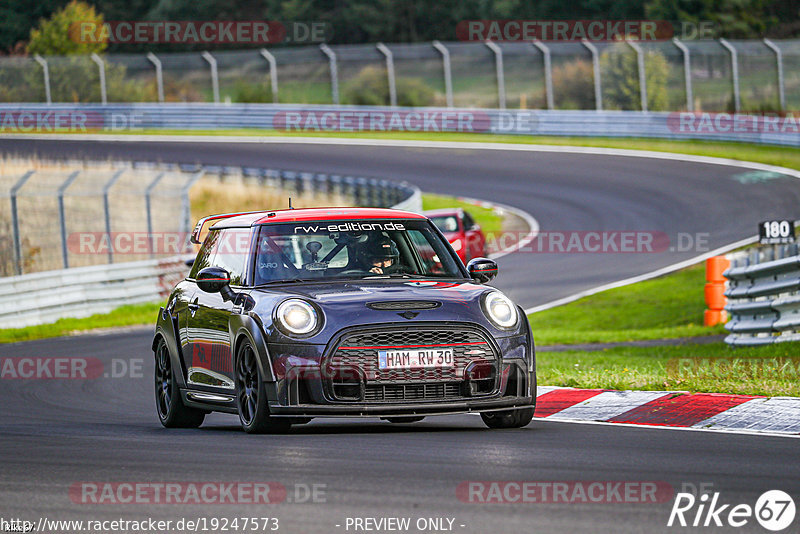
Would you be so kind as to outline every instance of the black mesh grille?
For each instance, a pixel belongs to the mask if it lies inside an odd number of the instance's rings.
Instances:
[[[481,334],[473,330],[433,329],[422,329],[416,328],[403,330],[353,333],[343,338],[330,360],[331,367],[356,367],[362,370],[368,384],[373,383],[442,382],[455,382],[464,380],[464,370],[472,362],[488,362],[493,365],[496,361],[496,357],[491,346]],[[380,370],[378,364],[378,351],[396,348],[422,348],[430,346],[437,348],[452,348],[454,357],[454,365],[450,367],[394,370]]]
[[[368,303],[367,307],[377,310],[386,310],[393,311],[410,310],[433,309],[439,307],[442,303],[434,301],[387,301],[383,302],[376,302]]]
[[[425,384],[410,384],[402,385],[396,384],[374,385],[368,385],[365,390],[365,401],[372,402],[397,401],[408,400],[431,400],[454,399],[462,397],[459,383],[427,383]]]

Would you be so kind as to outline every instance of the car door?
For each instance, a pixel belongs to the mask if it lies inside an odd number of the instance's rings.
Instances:
[[[189,305],[190,311],[188,318],[188,335],[190,342],[190,352],[187,356],[187,383],[194,387],[212,387],[230,390],[234,388],[229,320],[234,308],[235,302],[224,300],[220,293],[208,293],[197,288],[193,298]],[[220,267],[228,271],[231,277],[231,288],[236,292],[240,291],[245,284],[245,269],[246,261],[249,256],[249,241],[250,229],[231,228],[230,229],[215,230],[213,249],[209,263],[212,267]],[[243,233],[247,233],[245,242],[241,239]]]

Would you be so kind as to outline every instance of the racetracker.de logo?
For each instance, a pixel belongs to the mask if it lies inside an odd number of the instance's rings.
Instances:
[[[103,129],[105,125],[105,119],[104,114],[90,111],[70,109],[65,109],[49,111],[20,109],[20,110],[0,112],[0,132],[46,132],[59,131],[82,132]]]
[[[670,132],[684,134],[727,134],[734,133],[751,134],[774,133],[778,134],[795,133],[800,133],[800,115],[790,114],[783,116],[775,114],[766,114],[762,115],[752,114],[710,113],[706,112],[676,112],[668,114],[667,123]]]
[[[462,41],[530,42],[534,40],[564,42],[578,42],[585,40],[600,42],[616,41],[623,39],[647,41],[660,41],[670,39],[676,35],[672,23],[665,21],[635,20],[506,20],[461,20],[456,27],[457,38]]]
[[[149,44],[252,44],[262,45],[295,42],[321,43],[325,41],[330,33],[328,24],[323,22],[236,21],[109,21],[99,24],[90,21],[72,22],[68,31],[73,42],[84,43]]]
[[[0,379],[21,379],[25,380],[34,379],[38,380],[69,379],[97,379],[104,375],[104,366],[103,361],[97,358],[75,357],[9,357],[0,359]]]
[[[459,484],[456,489],[456,496],[460,501],[471,504],[645,504],[670,502],[674,495],[673,487],[669,483],[660,481],[466,481]]]
[[[148,505],[159,504],[177,505],[256,504],[275,504],[285,502],[287,494],[286,486],[277,482],[234,482],[199,481],[195,482],[76,482],[69,487],[69,499],[76,504],[144,504]]]
[[[278,130],[295,131],[395,131],[426,132],[489,132],[491,127],[491,118],[483,111],[449,111],[432,109],[421,111],[400,110],[396,111],[281,111],[276,114],[273,120],[273,127]]]

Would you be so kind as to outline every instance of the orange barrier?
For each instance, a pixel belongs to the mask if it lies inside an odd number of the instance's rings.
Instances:
[[[705,303],[708,308],[704,313],[704,326],[713,326],[727,321],[727,314],[724,309],[727,300],[724,295],[725,285],[725,278],[722,273],[730,267],[730,260],[722,256],[717,256],[706,259],[706,278],[707,282],[704,289],[705,299]]]

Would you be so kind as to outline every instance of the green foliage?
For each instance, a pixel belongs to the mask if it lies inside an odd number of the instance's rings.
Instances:
[[[81,39],[80,27],[82,23],[92,24],[94,28],[101,29],[103,22],[103,16],[97,13],[93,7],[78,0],[73,0],[63,8],[56,12],[48,19],[40,20],[38,28],[31,30],[28,52],[32,54],[51,55],[84,55],[103,52],[107,46],[107,42],[94,42],[100,39]]]
[[[553,67],[552,75],[554,98],[559,109],[595,109],[595,104],[593,77],[593,69],[590,62],[579,60],[561,64]]]
[[[385,69],[369,66],[362,69],[344,88],[342,101],[346,104],[380,106],[389,104],[389,88]],[[419,78],[403,78],[396,79],[396,85],[398,105],[414,107],[419,106],[429,106],[433,104],[435,99],[435,92]]]
[[[719,31],[715,37],[722,37],[742,39],[762,36],[779,23],[778,15],[789,16],[796,21],[800,11],[800,6],[795,5],[794,13],[785,9],[790,2],[783,0],[649,0],[646,9],[647,19],[657,20],[680,21],[695,23],[709,21],[715,23]]]
[[[248,83],[242,80],[237,80],[234,84],[230,92],[231,101],[237,103],[272,103],[273,99],[271,87],[268,83]]]
[[[624,43],[617,43],[604,52],[600,59],[603,82],[604,105],[610,109],[637,110],[641,109],[641,104],[638,62],[637,55],[630,46]],[[648,109],[652,111],[667,110],[667,81],[669,68],[665,57],[659,52],[649,50],[645,51],[645,69]]]

